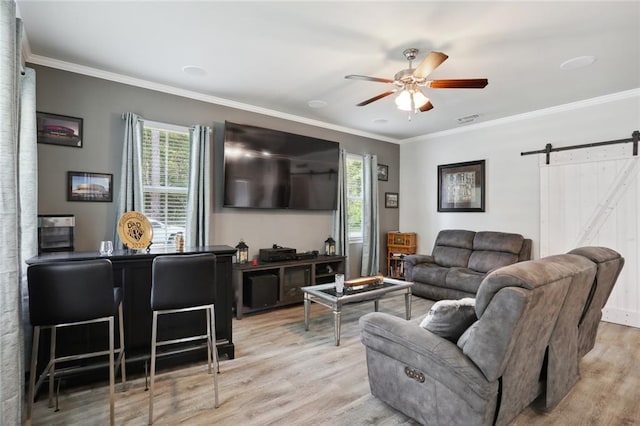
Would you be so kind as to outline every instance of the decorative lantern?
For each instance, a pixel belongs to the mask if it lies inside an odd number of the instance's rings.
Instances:
[[[237,251],[237,263],[244,264],[244,263],[248,263],[249,259],[248,249],[250,248],[244,243],[243,239],[242,238],[236,247]]]
[[[325,241],[325,254],[331,256],[335,255],[336,253],[336,243],[334,239],[330,236]]]

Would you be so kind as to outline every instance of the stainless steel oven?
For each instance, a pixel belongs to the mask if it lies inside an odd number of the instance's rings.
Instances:
[[[70,251],[74,251],[74,239],[75,215],[38,215],[38,247],[39,253],[49,252]]]

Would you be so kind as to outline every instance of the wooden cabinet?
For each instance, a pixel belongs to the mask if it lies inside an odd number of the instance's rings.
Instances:
[[[417,249],[417,233],[412,233],[390,232],[387,235],[387,267],[389,277],[400,279],[404,279],[404,256],[411,254],[415,254]]]
[[[233,264],[234,305],[237,319],[241,319],[244,314],[266,310],[303,302],[303,296],[300,287],[333,282],[335,273],[345,273],[345,256],[319,256],[311,259],[261,263],[257,265],[247,264]]]

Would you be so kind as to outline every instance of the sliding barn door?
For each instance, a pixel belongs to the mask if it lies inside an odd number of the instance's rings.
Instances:
[[[541,226],[540,256],[564,253],[574,248],[584,246],[606,246],[620,252],[625,259],[625,265],[603,312],[603,320],[629,326],[640,327],[640,292],[638,259],[640,255],[640,159],[631,155],[631,143],[603,147],[566,151],[551,154],[551,164],[546,166],[544,156],[540,155]]]

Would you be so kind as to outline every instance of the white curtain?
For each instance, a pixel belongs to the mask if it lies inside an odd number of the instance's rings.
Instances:
[[[124,248],[117,231],[117,222],[122,214],[129,211],[133,211],[144,212],[144,207],[142,177],[142,143],[144,124],[144,120],[139,116],[130,112],[123,114],[125,123],[121,172],[120,179],[120,184],[118,192],[118,202],[115,223],[114,234],[115,248]]]
[[[189,130],[190,146],[190,156],[189,179],[185,244],[189,247],[204,246],[209,245],[210,221],[212,193],[210,170],[210,143],[212,131],[209,127],[195,125]]]
[[[346,256],[345,265],[345,276],[349,280],[349,258],[348,254],[349,248],[348,218],[347,191],[347,185],[346,162],[347,154],[344,149],[340,149],[339,160],[338,181],[337,207],[333,217],[333,237],[336,242],[336,253],[340,255]]]
[[[24,362],[22,292],[26,270],[25,260],[37,254],[36,242],[37,202],[37,152],[35,134],[35,73],[29,69],[22,71],[22,63],[20,58],[22,25],[16,18],[15,1],[2,1],[0,7],[0,105],[0,229],[2,240],[0,249],[0,424],[22,424],[22,401],[24,393]]]
[[[368,154],[364,156],[363,165],[363,236],[362,257],[361,276],[368,276],[376,275],[380,271],[379,262],[379,219],[378,196],[377,165],[377,156]]]

